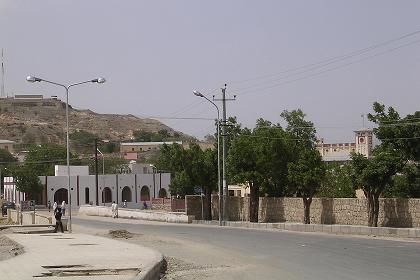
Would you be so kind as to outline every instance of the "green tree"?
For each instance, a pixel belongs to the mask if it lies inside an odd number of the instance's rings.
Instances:
[[[0,149],[0,165],[6,163],[16,162],[17,161],[15,157],[8,151],[4,149]]]
[[[156,163],[157,168],[159,169],[171,171],[173,179],[170,185],[170,189],[171,193],[183,196],[190,194],[194,194],[195,187],[200,187],[204,195],[204,213],[205,219],[211,219],[211,192],[216,189],[217,183],[217,155],[215,151],[209,149],[204,151],[195,143],[191,143],[189,149],[185,149],[180,145],[176,144],[170,145],[163,145],[158,159]]]
[[[392,148],[401,152],[407,160],[411,160],[416,162],[420,162],[420,127],[419,123],[420,117],[420,111],[416,111],[414,114],[410,114],[403,118],[400,117],[398,113],[393,107],[389,107],[386,109],[385,105],[375,102],[373,106],[374,113],[368,115],[369,120],[377,124],[378,128],[374,128],[374,132],[376,136],[381,142],[384,147]]]
[[[42,185],[39,178],[34,169],[23,166],[24,167],[17,168],[13,171],[13,175],[15,182],[17,190],[27,193],[31,199],[37,199],[42,190]]]
[[[288,177],[290,182],[290,186],[294,188],[298,196],[302,197],[304,206],[304,224],[310,224],[310,206],[314,195],[319,187],[320,187],[325,175],[325,167],[321,156],[317,150],[313,149],[305,149],[299,153],[299,157],[297,161],[288,164]]]
[[[355,192],[352,181],[351,174],[352,174],[351,165],[329,164],[326,167],[326,173],[325,178],[322,184],[318,190],[316,194],[317,197],[338,198],[351,198],[356,197]]]
[[[352,178],[353,184],[355,188],[362,188],[363,191],[367,199],[368,209],[368,226],[372,226],[377,227],[378,223],[379,203],[379,198],[386,189],[392,182],[394,176],[400,171],[403,166],[403,161],[400,154],[395,150],[381,146],[379,146],[374,150],[372,159],[368,159],[360,154],[352,154],[352,161],[353,171]]]
[[[249,218],[251,222],[258,222],[259,192],[264,180],[264,175],[258,167],[257,162],[260,155],[256,153],[257,139],[253,138],[252,132],[245,128],[240,135],[232,140],[228,156],[228,162],[229,174],[231,174],[234,182],[245,184],[250,188],[250,197]]]
[[[103,171],[107,174],[119,174],[130,173],[130,170],[128,165],[129,161],[125,159],[118,157],[105,157],[103,161],[101,157],[98,157],[98,174],[102,174],[102,170]],[[85,159],[81,160],[81,164],[84,165],[88,165],[90,174],[95,174],[95,162],[94,158],[88,158],[90,159]],[[105,168],[103,168],[103,163],[104,165]]]
[[[420,127],[419,123],[420,117],[420,111],[417,111],[404,117],[400,117],[399,113],[392,107],[385,108],[386,106],[375,101],[373,108],[374,113],[367,115],[370,120],[379,126],[374,129],[375,136],[381,141],[381,146],[400,152],[401,155],[405,162],[405,166],[399,174],[394,177],[392,181],[384,192],[384,196],[389,197],[420,197]]]
[[[25,160],[25,167],[32,169],[35,174],[39,176],[54,176],[54,165],[66,165],[66,148],[62,146],[51,144],[33,145],[29,150]],[[74,155],[70,152],[71,165],[80,165],[80,160]]]
[[[258,222],[259,197],[261,192],[267,195],[274,196],[284,195],[287,184],[287,164],[290,157],[285,142],[286,134],[282,128],[266,120],[258,119],[254,130],[244,129],[231,141],[228,157],[228,168],[231,179],[229,180],[237,183],[246,184],[250,189],[250,222]]]

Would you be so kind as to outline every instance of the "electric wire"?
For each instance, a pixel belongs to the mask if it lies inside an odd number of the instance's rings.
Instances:
[[[296,71],[307,68],[314,69],[318,67],[323,67],[330,64],[348,59],[368,52],[373,50],[410,37],[420,34],[420,29],[389,40],[369,46],[365,48],[360,49],[341,55],[328,58],[317,62],[304,65],[284,70],[279,73],[275,74],[270,74],[254,77],[256,78],[251,78],[239,81],[234,81],[228,82],[231,84],[245,83],[251,81],[265,79],[271,77],[278,76],[287,73]]]
[[[236,91],[232,92],[238,95],[244,95],[273,88],[288,84],[299,81],[311,78],[322,74],[340,69],[346,67],[362,62],[366,60],[372,59],[378,56],[383,55],[387,53],[395,51],[402,48],[407,47],[411,45],[420,43],[420,40],[416,40],[406,44],[378,53],[369,56],[350,62],[343,64],[318,72],[291,80],[287,80],[283,82],[267,86],[254,89],[250,87],[247,91],[246,89],[240,92]]]

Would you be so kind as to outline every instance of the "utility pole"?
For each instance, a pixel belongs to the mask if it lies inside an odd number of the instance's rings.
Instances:
[[[96,203],[97,207],[99,205],[98,188],[98,139],[95,138],[95,177],[96,195]]]
[[[235,95],[233,99],[227,99],[226,96],[226,89],[227,85],[226,83],[222,89],[222,99],[215,99],[213,98],[214,101],[222,101],[223,110],[222,117],[222,132],[223,146],[222,151],[223,149],[222,162],[222,171],[223,193],[223,205],[221,213],[224,221],[228,221],[227,209],[228,187],[227,181],[226,178],[226,163],[227,149],[227,145],[226,136],[227,138],[226,129],[227,124],[226,115],[227,117],[226,110],[226,101],[232,101],[236,100],[236,96]]]

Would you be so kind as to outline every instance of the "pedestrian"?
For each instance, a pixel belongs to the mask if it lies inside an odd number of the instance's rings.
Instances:
[[[49,199],[48,201],[47,205],[48,209],[49,213],[51,210],[51,203]]]
[[[65,213],[66,207],[66,202],[64,201],[62,201],[61,208],[62,214],[64,217]]]
[[[57,208],[58,204],[57,206],[57,202],[54,202],[53,207],[53,211],[54,215],[55,215]]]
[[[146,210],[147,210],[147,204],[145,200],[143,203],[143,209]]]
[[[123,205],[124,208],[127,208],[127,202],[128,201],[124,200]]]
[[[111,206],[112,216],[113,218],[117,218],[118,216],[118,206],[115,202],[114,200]]]
[[[63,226],[61,219],[62,216],[61,209],[60,207],[57,207],[55,214],[56,223],[54,231],[54,233],[57,233],[58,227],[60,227],[61,232],[64,233]]]

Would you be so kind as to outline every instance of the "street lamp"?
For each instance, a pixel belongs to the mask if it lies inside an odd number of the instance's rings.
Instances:
[[[219,125],[220,119],[220,115],[218,106],[204,95],[200,92],[194,89],[193,93],[195,96],[200,97],[205,99],[209,102],[216,108],[217,112],[217,158],[218,172],[218,189],[219,195],[218,193],[219,201],[219,226],[223,225],[222,224],[222,191],[220,181],[220,132]]]
[[[96,83],[101,84],[105,83],[105,79],[101,77],[94,79],[76,83],[71,84],[66,86],[66,85],[50,81],[33,76],[27,76],[26,80],[31,83],[38,82],[44,82],[48,83],[65,88],[66,98],[66,148],[67,156],[66,154],[67,160],[67,175],[69,208],[69,220],[68,229],[71,234],[72,230],[72,213],[71,209],[72,209],[71,199],[70,176],[70,167],[69,144],[69,114],[68,109],[69,89],[72,87],[88,83]]]

